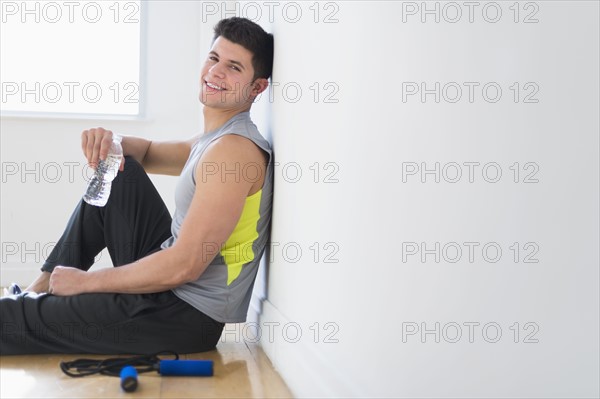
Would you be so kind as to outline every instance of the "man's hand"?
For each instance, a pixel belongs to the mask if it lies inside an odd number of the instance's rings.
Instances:
[[[39,293],[43,293],[48,292],[49,286],[49,281],[51,273],[43,271],[40,276],[26,288],[22,291],[28,292]]]
[[[90,166],[95,169],[98,164],[99,160],[105,160],[107,156],[113,141],[113,132],[100,127],[83,131],[81,137],[81,142],[82,150]],[[122,171],[124,167],[124,158],[122,158],[119,170]]]
[[[85,284],[87,280],[88,274],[84,271],[72,267],[56,266],[53,271],[50,277],[48,293],[60,296],[68,296],[80,294],[86,292]]]

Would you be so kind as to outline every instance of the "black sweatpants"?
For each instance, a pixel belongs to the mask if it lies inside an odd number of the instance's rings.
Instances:
[[[134,354],[147,354],[171,349],[181,354],[206,351],[215,348],[225,324],[216,321],[175,296],[171,291],[150,294],[84,294],[64,297],[51,295],[26,293],[0,299],[0,355],[56,353]],[[76,207],[63,234],[41,269],[50,272],[58,265],[75,267],[87,271],[100,251],[107,248],[114,266],[128,264],[159,250],[162,242],[170,237],[171,217],[167,208],[141,165],[127,156],[125,167],[113,181],[111,193],[106,207],[94,207],[81,200]]]

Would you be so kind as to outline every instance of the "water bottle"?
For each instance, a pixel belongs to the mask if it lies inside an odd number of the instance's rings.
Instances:
[[[105,206],[109,198],[112,182],[118,173],[123,154],[121,143],[121,137],[117,135],[113,135],[113,140],[106,159],[100,161],[83,197],[84,201],[90,205],[102,207]]]

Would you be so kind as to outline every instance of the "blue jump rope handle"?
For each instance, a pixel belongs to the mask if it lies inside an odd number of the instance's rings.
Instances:
[[[132,366],[126,366],[122,368],[120,373],[121,387],[124,391],[128,392],[132,392],[136,390],[138,385],[138,378],[137,380],[138,375],[137,370]]]
[[[213,376],[213,360],[161,360],[159,364],[159,374],[166,376]]]
[[[163,360],[159,362],[159,366],[158,373],[164,376],[213,376],[213,360]],[[126,366],[121,369],[120,375],[121,383],[121,388],[126,392],[132,392],[136,390],[138,386],[138,373],[134,366]]]

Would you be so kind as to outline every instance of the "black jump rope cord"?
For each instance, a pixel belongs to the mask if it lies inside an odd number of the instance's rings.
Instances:
[[[60,362],[60,368],[65,374],[71,377],[82,377],[97,374],[112,376],[119,376],[121,371],[124,366],[131,366],[135,367],[138,373],[154,371],[158,371],[161,359],[158,356],[165,355],[169,355],[173,356],[173,360],[178,360],[179,356],[176,352],[170,351],[163,351],[150,355],[143,355],[131,357],[111,358],[101,360],[87,359],[83,358],[68,362]]]

